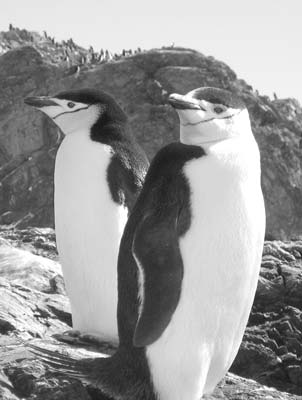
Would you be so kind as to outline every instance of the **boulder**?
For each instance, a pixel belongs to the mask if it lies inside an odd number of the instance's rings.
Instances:
[[[117,54],[115,58],[77,64],[76,56],[71,59],[77,68],[73,72],[60,55],[64,46],[15,29],[12,34],[19,35],[18,44],[0,56],[0,84],[2,89],[0,103],[0,224],[13,225],[20,228],[31,226],[53,226],[53,172],[56,152],[61,139],[59,132],[52,122],[38,112],[22,104],[25,96],[53,94],[62,90],[87,87],[95,87],[111,93],[127,112],[134,134],[151,159],[161,147],[179,137],[179,124],[177,115],[167,103],[167,95],[173,92],[184,93],[199,86],[214,86],[235,91],[245,100],[251,117],[253,131],[261,151],[262,165],[262,181],[267,213],[267,239],[299,238],[302,234],[302,176],[300,143],[302,139],[302,109],[297,101],[290,99],[270,99],[266,96],[262,96],[244,81],[237,78],[235,73],[224,63],[193,50],[180,48],[165,48],[139,52],[133,55],[123,56]],[[79,54],[85,50],[78,48],[71,54]],[[9,44],[11,33],[3,39]],[[74,45],[67,45],[68,53]],[[86,50],[85,61],[90,53]]]

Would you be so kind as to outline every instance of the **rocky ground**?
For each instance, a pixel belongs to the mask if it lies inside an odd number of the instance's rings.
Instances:
[[[40,113],[24,105],[23,100],[26,96],[54,94],[62,90],[87,87],[99,88],[112,94],[128,114],[130,124],[137,139],[151,159],[161,146],[179,138],[178,116],[167,103],[167,95],[173,92],[184,93],[199,86],[213,86],[231,90],[239,94],[246,103],[251,117],[252,127],[262,155],[262,184],[266,202],[267,216],[267,238],[290,239],[302,234],[302,161],[300,144],[302,140],[302,108],[295,99],[281,99],[262,96],[222,62],[193,50],[173,47],[146,51],[124,52],[116,57],[98,58],[100,54],[92,57],[93,51],[80,48],[71,39],[58,44],[47,33],[43,35],[12,27],[9,31],[0,33],[0,85],[1,89],[0,108],[0,224],[12,224],[20,228],[30,226],[53,226],[53,174],[55,155],[60,141],[57,128]]]
[[[26,343],[33,343],[48,349],[53,349],[75,357],[100,356],[100,352],[104,354],[111,354],[113,349],[106,344],[99,348],[79,342],[75,345],[65,344],[56,340],[56,335],[70,328],[71,320],[69,306],[55,249],[55,236],[52,229],[34,229],[14,230],[2,228],[0,234],[0,398],[4,400],[30,399],[47,400],[95,400],[106,399],[101,393],[73,379],[61,376],[50,371],[27,350]],[[264,249],[261,272],[256,296],[253,308],[241,348],[229,374],[210,399],[244,400],[249,399],[284,399],[302,400],[302,241],[281,242],[277,241],[266,241]]]

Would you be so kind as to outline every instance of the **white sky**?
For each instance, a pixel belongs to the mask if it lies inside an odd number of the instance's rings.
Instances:
[[[18,27],[40,31],[46,30],[48,34],[59,40],[71,38],[80,45],[87,47],[91,44],[96,51],[103,47],[115,52],[123,49],[140,47],[146,49],[173,44],[193,48],[223,61],[233,68],[239,77],[244,79],[263,94],[271,95],[274,90],[279,97],[295,97],[302,101],[302,0],[154,0],[126,0],[122,1],[106,0],[84,0],[80,2],[75,0],[1,0],[0,30],[7,30],[9,22]]]

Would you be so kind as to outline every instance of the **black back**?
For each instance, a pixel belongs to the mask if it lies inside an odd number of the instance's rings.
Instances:
[[[126,225],[121,241],[118,262],[118,324],[120,345],[127,347],[131,350],[138,318],[138,274],[137,265],[132,252],[137,250],[132,247],[142,247],[138,241],[135,245],[135,236],[138,235],[139,240],[145,236],[147,241],[143,245],[143,249],[138,256],[143,258],[143,263],[146,264],[145,259],[149,260],[147,268],[151,275],[160,273],[162,268],[158,269],[159,261],[163,255],[164,265],[174,267],[169,259],[173,252],[178,254],[174,260],[176,269],[167,271],[172,278],[173,289],[175,284],[173,298],[168,306],[168,315],[173,311],[173,305],[177,304],[180,293],[180,286],[183,268],[178,246],[178,239],[189,229],[191,216],[190,211],[190,189],[187,181],[182,171],[184,164],[188,161],[205,155],[204,150],[198,146],[192,146],[179,143],[173,143],[160,150],[152,162],[148,171],[143,188],[138,198],[132,213]],[[147,285],[146,292],[154,292],[157,299],[153,305],[155,309],[159,307],[165,308],[166,299],[165,294],[165,289],[156,287],[156,282],[149,279]],[[153,323],[145,325],[144,340],[138,339],[136,345],[151,341],[160,334]],[[162,315],[161,332],[169,322],[167,315]],[[146,330],[152,331],[150,338],[145,337]],[[176,236],[173,232],[176,228]]]
[[[134,139],[127,121],[123,122],[99,121],[92,127],[91,134],[91,139],[109,145],[112,149],[112,155],[111,160],[107,170],[107,179],[112,198],[116,203],[125,205],[132,211],[137,196],[143,185],[144,181],[149,165],[147,157],[144,151]]]

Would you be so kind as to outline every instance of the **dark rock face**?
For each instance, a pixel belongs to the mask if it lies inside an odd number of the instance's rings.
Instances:
[[[243,341],[237,357],[232,366],[232,371],[243,376],[255,379],[259,382],[289,391],[302,394],[302,242],[266,242],[263,253],[262,266],[255,300]]]
[[[0,398],[10,400],[27,398],[31,400],[64,399],[93,400],[108,399],[95,389],[85,386],[77,380],[64,377],[49,371],[47,366],[31,354],[26,346],[28,342],[78,358],[100,356],[100,352],[106,354],[112,353],[112,349],[106,345],[99,348],[78,342],[76,346],[57,342],[52,335],[57,334],[69,329],[71,322],[68,300],[65,293],[63,281],[55,249],[55,239],[53,229],[44,229],[4,230],[0,231]],[[229,374],[209,399],[214,400],[223,399],[234,400],[259,399],[302,400],[302,241],[283,242],[265,242],[260,278],[253,308],[241,347],[231,369],[237,375]]]
[[[1,87],[0,112],[0,224],[13,224],[19,227],[53,225],[53,170],[58,142],[58,129],[42,115],[23,104],[23,97],[36,94],[51,94],[71,88],[94,87],[110,92],[121,104],[129,116],[130,122],[136,137],[151,159],[161,146],[178,139],[178,116],[166,103],[167,95],[172,92],[184,93],[199,86],[215,86],[235,91],[243,97],[249,109],[253,129],[262,153],[262,179],[267,211],[267,236],[273,238],[291,238],[302,234],[302,176],[300,143],[302,138],[302,109],[294,99],[271,100],[267,97],[260,96],[242,80],[236,78],[235,74],[226,64],[192,50],[171,48],[141,52],[127,57],[117,56],[113,60],[96,62],[90,59],[85,65],[79,64],[77,73],[70,72],[70,63],[80,63],[73,54],[79,54],[86,59],[90,51],[78,48],[70,56],[71,61],[62,60],[61,54],[67,50],[47,39],[43,40],[35,34],[13,29],[4,38],[7,44],[13,43],[12,49],[0,56],[0,83]],[[75,46],[73,42],[66,47],[68,51]]]

